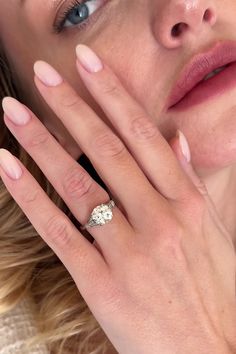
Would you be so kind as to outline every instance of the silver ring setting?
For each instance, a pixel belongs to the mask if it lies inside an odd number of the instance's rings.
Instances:
[[[88,227],[101,226],[111,221],[113,217],[113,213],[112,209],[115,205],[115,201],[111,200],[107,203],[98,205],[98,206],[94,208],[86,224],[80,227],[83,230],[87,228]]]

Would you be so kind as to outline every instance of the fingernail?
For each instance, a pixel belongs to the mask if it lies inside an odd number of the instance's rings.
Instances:
[[[47,86],[54,87],[59,85],[63,82],[63,78],[61,76],[51,65],[46,62],[42,61],[36,61],[34,65],[34,71],[35,75],[39,78],[40,81]]]
[[[92,49],[85,45],[79,44],[76,48],[76,52],[77,58],[80,63],[88,72],[93,73],[101,71],[103,69],[103,65],[102,62]]]
[[[14,156],[7,150],[3,149],[0,149],[0,164],[2,168],[8,176],[12,179],[16,180],[20,178],[22,174],[22,170]]]
[[[28,123],[30,121],[31,117],[29,113],[23,105],[13,97],[5,97],[2,101],[2,107],[4,111],[7,116],[14,124],[19,125],[24,125]]]
[[[179,139],[180,146],[183,154],[185,157],[188,163],[189,162],[191,161],[191,154],[190,150],[189,145],[185,136],[180,130],[177,130],[177,135]]]

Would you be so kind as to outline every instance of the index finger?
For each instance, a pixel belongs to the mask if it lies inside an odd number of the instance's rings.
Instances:
[[[170,146],[167,141],[161,133],[155,120],[145,109],[126,89],[117,76],[106,63],[103,64],[104,69],[94,73],[89,71],[88,66],[88,58],[91,57],[91,49],[84,45],[78,45],[76,49],[78,59],[77,62],[77,69],[86,86],[91,94],[100,106],[113,126],[117,131],[148,178],[156,189],[166,198],[172,201],[189,200],[190,192],[193,196],[197,192],[195,187],[184,171]],[[144,95],[148,94],[144,91]]]

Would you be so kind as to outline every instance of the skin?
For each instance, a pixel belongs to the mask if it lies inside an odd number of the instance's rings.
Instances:
[[[167,97],[181,70],[194,54],[205,51],[218,40],[235,40],[235,23],[236,3],[232,0],[157,0],[136,1],[134,6],[132,1],[110,1],[98,17],[95,24],[78,31],[75,26],[66,29],[66,33],[52,34],[52,26],[56,16],[55,1],[42,0],[26,1],[24,6],[20,6],[20,0],[1,0],[1,20],[0,27],[1,39],[10,61],[16,72],[16,79],[24,97],[24,101],[37,114],[49,131],[53,133],[65,149],[77,160],[81,154],[78,145],[40,96],[33,82],[33,65],[36,60],[42,59],[53,65],[70,83],[85,101],[107,122],[107,119],[89,93],[76,73],[75,60],[75,46],[79,43],[85,43],[95,50],[100,57],[106,60],[128,90],[142,105],[153,118],[159,129],[167,141],[173,137],[177,128],[183,131],[187,138],[191,149],[193,166],[198,174],[204,181],[222,219],[236,244],[235,200],[236,192],[235,176],[236,146],[236,121],[234,117],[236,88],[218,97],[180,113],[171,113],[163,110]],[[170,36],[172,27],[180,21],[190,26],[176,38]],[[59,8],[61,12],[71,2],[67,1]],[[208,19],[202,19],[207,9],[209,14]]]
[[[98,244],[94,248],[62,212],[58,209],[24,166],[5,149],[0,149],[0,171],[1,177],[8,190],[41,236],[60,258],[72,276],[81,294],[118,352],[123,354],[164,353],[203,353],[235,354],[235,328],[236,324],[235,281],[236,258],[231,238],[218,216],[205,187],[181,152],[177,138],[173,144],[175,154],[143,109],[129,94],[108,66],[101,66],[99,72],[89,74],[77,61],[78,71],[90,92],[102,108],[120,136],[121,140],[112,131],[78,95],[64,79],[55,82],[55,70],[49,67],[47,63],[40,61],[34,67],[36,75],[34,81],[40,93],[65,126],[73,135],[109,188],[113,199],[118,200],[125,210],[115,207],[113,220],[104,226],[88,229]],[[3,102],[5,124],[36,162],[71,210],[76,219],[83,224],[87,221],[88,211],[110,197],[56,141],[32,111],[11,97],[6,97]],[[85,46],[80,46],[83,50],[91,50]]]
[[[103,255],[93,248],[56,208],[22,165],[23,175],[17,182],[10,181],[1,169],[1,176],[8,189],[40,234],[59,256],[75,280],[78,287],[119,353],[126,353],[128,348],[130,353],[153,353],[153,347],[161,352],[193,352],[193,348],[198,352],[232,353],[235,347],[235,255],[231,239],[217,215],[209,197],[200,186],[200,180],[183,158],[178,147],[174,147],[180,166],[166,141],[174,135],[177,126],[184,131],[189,141],[188,130],[191,138],[189,118],[190,112],[205,132],[206,128],[196,107],[186,114],[181,114],[181,119],[162,110],[173,79],[158,79],[164,71],[160,70],[156,81],[158,102],[150,94],[148,98],[141,97],[150,87],[142,86],[142,91],[132,90],[130,83],[131,73],[108,63],[112,70],[107,67],[98,74],[89,76],[79,67],[80,76],[95,99],[105,110],[110,120],[126,143],[156,188],[154,190],[126,150],[116,150],[122,146],[113,140],[112,149],[104,148],[99,140],[94,139],[94,149],[92,145],[94,135],[102,137],[106,126],[99,117],[89,111],[83,100],[89,96],[82,97],[81,92],[66,76],[61,68],[57,68],[67,80],[53,89],[46,87],[39,79],[35,78],[37,89],[63,124],[64,130],[68,129],[80,144],[83,151],[91,157],[95,166],[116,193],[127,213],[126,219],[117,207],[114,220],[101,229],[95,228],[90,232],[100,244]],[[161,67],[161,60],[169,70],[174,64],[170,53],[184,52],[193,39],[206,38],[206,33],[215,26],[218,18],[214,3],[186,2],[169,2],[168,7],[164,1],[159,3],[160,10],[156,16],[156,4],[146,19],[155,34],[156,43],[160,45],[159,66],[153,59],[151,67]],[[87,213],[86,206],[97,198],[105,199],[105,195],[97,185],[89,189],[90,195],[86,194],[84,203],[69,195],[69,189],[64,187],[65,179],[57,178],[70,168],[81,169],[47,134],[47,144],[32,145],[46,130],[31,111],[31,121],[23,127],[18,127],[5,116],[3,121],[32,156],[56,187],[79,221],[85,222]],[[174,43],[166,35],[165,28],[170,28],[160,21],[166,17],[164,11],[174,16],[188,12],[195,26]],[[194,153],[196,170],[211,186],[225,166],[226,160],[222,158],[204,160],[198,150]],[[136,112],[138,117],[143,116],[143,106],[152,118],[158,117],[158,126],[163,135],[155,127],[153,139],[136,136],[128,129],[135,120],[132,112]],[[197,14],[204,13],[207,5],[211,7],[203,27],[199,24]],[[14,104],[5,101],[5,112],[9,118]],[[135,102],[118,82],[118,77],[136,98]],[[135,13],[143,16],[145,8],[140,0]],[[141,200],[145,200],[154,214],[150,215]],[[227,115],[224,108],[223,117],[232,117],[232,103]],[[191,143],[201,136],[200,129],[192,137]],[[219,114],[214,124],[214,131],[221,123]],[[197,189],[186,176],[183,169],[190,175]],[[115,95],[111,91],[112,84],[118,88]],[[102,58],[107,53],[94,49]],[[77,105],[66,106],[65,103],[76,101]],[[56,128],[49,119],[44,124]],[[23,108],[18,106],[16,110],[18,117]],[[209,137],[205,148],[210,152]],[[112,237],[113,243],[107,243],[107,236]],[[126,190],[121,184],[126,176]],[[6,152],[2,151],[0,157],[7,157]],[[56,160],[54,165],[47,163],[52,159]],[[223,130],[218,132],[222,142]],[[229,162],[230,152],[224,154]],[[152,15],[156,21],[160,15],[159,22],[150,20]],[[132,7],[127,1],[123,7]],[[190,334],[192,339],[187,343],[186,339]],[[233,99],[232,91],[227,100]],[[135,78],[141,77],[138,70]],[[122,114],[118,115],[117,104]],[[227,125],[224,120],[221,130]],[[76,96],[73,86],[80,95]],[[220,107],[215,110],[214,119]],[[94,298],[94,287],[97,291]],[[46,111],[39,114],[47,115]]]

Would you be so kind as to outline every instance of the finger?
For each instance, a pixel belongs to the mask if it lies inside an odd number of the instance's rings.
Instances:
[[[48,83],[49,77],[52,78],[55,72],[47,63],[40,61],[34,65],[35,74],[35,83],[40,93],[80,146],[82,151],[86,154],[96,170],[111,192],[122,204],[127,214],[132,225],[140,218],[140,214],[145,211],[147,203],[151,203],[150,199],[157,198],[157,193],[147,179],[145,175],[131,155],[123,143],[117,136],[78,95],[69,84],[61,79],[56,82],[56,86],[52,86],[52,82]],[[163,196],[159,195],[159,201],[164,200]],[[139,193],[137,202],[137,188]],[[163,209],[160,205],[160,214]],[[57,77],[60,74],[56,73]]]
[[[194,187],[181,168],[171,148],[158,129],[156,123],[147,113],[144,109],[125,89],[118,78],[111,70],[108,65],[104,64],[104,69],[95,73],[90,73],[80,64],[85,62],[85,56],[89,57],[88,53],[90,49],[83,45],[78,45],[77,50],[78,58],[81,58],[82,62],[77,61],[77,69],[84,83],[94,98],[100,106],[125,143],[148,178],[159,192],[167,198],[171,200],[180,200],[184,198],[189,198],[189,192],[194,191]]]
[[[183,170],[190,179],[198,191],[200,195],[204,198],[208,197],[208,191],[205,184],[204,183],[196,173],[191,163],[191,154],[189,145],[187,140],[184,134],[179,130],[178,129],[176,136],[170,140],[170,145],[176,156]]]
[[[62,147],[50,133],[37,117],[30,110],[15,99],[7,96],[3,101],[3,108],[5,112],[4,121],[11,132],[19,142],[34,160],[72,212],[75,217],[82,225],[86,223],[90,214],[94,207],[103,203],[107,202],[110,198],[107,192],[96,182],[92,178],[83,167],[78,164]],[[125,245],[128,240],[128,232],[131,228],[127,220],[119,209],[116,206],[113,210],[113,219],[102,227],[95,227],[89,228],[89,231],[103,250],[103,254],[107,260],[113,259],[124,252]],[[14,124],[11,120],[18,116],[18,124],[20,116],[28,117],[29,121],[24,125]],[[112,239],[112,243],[107,240],[108,234]]]
[[[49,198],[38,183],[20,161],[7,150],[0,148],[0,171],[1,177],[7,189],[41,237],[58,256],[72,276],[83,296],[94,296],[94,287],[106,278],[106,274],[108,274],[108,268],[104,259],[97,249],[87,240],[83,236],[75,227],[69,219]],[[16,175],[16,164],[20,167],[22,174]],[[13,179],[9,176],[13,173],[13,178],[19,179]]]
[[[185,151],[188,150],[187,155],[191,154],[187,139],[184,134],[180,130],[179,132],[175,137],[171,139],[170,144],[171,147],[182,167],[186,174],[191,180],[200,194],[202,196],[206,206],[216,224],[221,232],[221,233],[230,244],[231,247],[234,247],[231,236],[220,219],[220,218],[215,205],[209,194],[207,187],[204,182],[197,174],[195,170],[192,165],[191,161],[186,160],[186,156],[183,153],[182,145],[185,147]],[[181,145],[181,135],[183,140]]]

